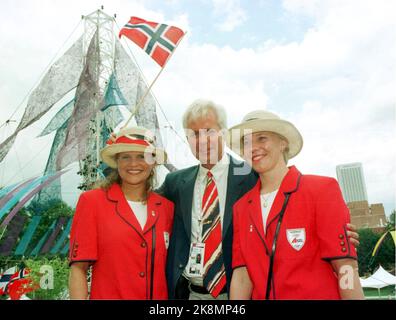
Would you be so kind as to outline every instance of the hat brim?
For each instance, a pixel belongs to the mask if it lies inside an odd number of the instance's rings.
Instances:
[[[134,152],[132,151],[147,153],[151,153],[155,154],[155,164],[164,164],[167,159],[167,154],[163,149],[157,148],[151,146],[147,146],[131,144],[118,143],[116,144],[108,145],[101,150],[100,153],[103,162],[112,168],[117,168],[116,154],[124,152]]]
[[[239,155],[243,157],[243,143],[242,139],[245,135],[263,131],[276,133],[286,138],[289,143],[289,147],[288,158],[290,159],[296,156],[301,151],[303,144],[303,139],[300,133],[294,125],[287,121],[279,119],[255,119],[240,124],[230,128],[227,137],[227,143],[228,147]]]

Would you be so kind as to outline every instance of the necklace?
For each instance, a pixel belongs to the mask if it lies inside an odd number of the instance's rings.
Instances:
[[[262,206],[265,208],[267,208],[269,204],[269,200],[275,195],[276,195],[278,190],[276,190],[272,192],[267,194],[262,194],[260,195],[262,200]]]
[[[266,198],[263,193],[263,195],[261,195],[262,203],[263,207],[266,208],[268,207],[268,201],[271,196],[271,192]]]

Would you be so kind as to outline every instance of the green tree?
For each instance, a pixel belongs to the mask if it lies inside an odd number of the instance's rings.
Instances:
[[[389,217],[389,219],[386,227],[388,231],[389,230],[395,230],[396,213],[396,212],[394,209]]]
[[[31,270],[32,279],[38,284],[42,286],[33,292],[26,295],[35,300],[53,300],[66,298],[68,293],[68,283],[69,269],[67,260],[59,257],[46,258],[45,256],[37,259],[29,259],[25,261],[26,266]],[[51,280],[43,286],[43,277]],[[50,270],[52,274],[48,272],[44,274],[40,272],[47,272],[44,270]]]
[[[382,235],[374,232],[368,228],[358,230],[360,238],[360,245],[358,248],[358,254],[359,272],[361,276],[363,276],[372,273],[376,267],[381,264],[385,269],[389,270],[393,270],[395,265],[395,248],[393,240],[391,236],[387,235],[376,256],[373,260],[372,257],[372,253],[375,246]]]
[[[47,231],[55,220],[61,217],[71,217],[74,213],[74,209],[69,206],[63,201],[59,199],[60,200],[51,200],[45,203],[32,202],[27,208],[31,214],[31,216],[37,215],[41,215],[42,217],[41,221],[30,242],[27,250],[28,254],[36,245],[41,238]],[[27,222],[26,226],[29,224]]]

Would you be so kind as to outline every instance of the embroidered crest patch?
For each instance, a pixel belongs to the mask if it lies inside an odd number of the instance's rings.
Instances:
[[[286,231],[287,239],[290,245],[297,251],[301,250],[305,243],[306,239],[306,237],[305,228],[299,228],[297,229],[287,229]]]

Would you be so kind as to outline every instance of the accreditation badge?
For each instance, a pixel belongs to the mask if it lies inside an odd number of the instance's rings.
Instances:
[[[300,251],[303,247],[305,243],[306,239],[306,235],[305,228],[300,228],[296,229],[287,229],[286,231],[287,239],[289,243],[296,251]]]
[[[205,248],[205,244],[203,243],[191,243],[190,252],[190,257],[189,264],[187,272],[188,272],[189,276],[195,277],[199,277],[203,275],[204,258]]]

